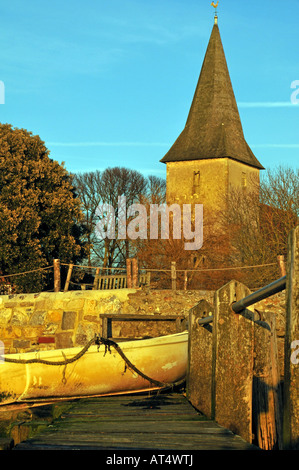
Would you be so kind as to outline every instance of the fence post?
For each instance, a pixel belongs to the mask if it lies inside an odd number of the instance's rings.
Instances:
[[[285,363],[284,367],[285,371],[284,380],[284,408],[283,441],[284,449],[299,449],[299,348],[299,306],[298,302],[299,296],[299,225],[290,232],[288,240],[287,274],[286,289],[286,325],[285,348]]]
[[[221,425],[229,429],[240,436],[248,442],[252,444],[252,389],[253,367],[253,322],[247,319],[249,310],[236,314],[232,311],[231,304],[249,295],[250,291],[246,286],[236,281],[232,281],[215,292],[215,311],[213,323],[213,361],[212,406],[212,417]]]
[[[100,269],[101,268],[97,267],[95,273],[94,281],[92,289],[95,290],[99,289],[99,281]]]
[[[126,265],[127,283],[127,288],[132,288],[132,274],[131,259],[126,259]]]
[[[184,272],[184,290],[187,290],[188,278],[188,272],[186,269]]]
[[[59,292],[61,288],[61,284],[60,265],[60,261],[59,259],[55,259],[53,260],[54,272],[54,292]]]
[[[276,331],[276,322],[275,314],[268,312],[264,312],[262,320],[254,321],[254,364],[253,387],[253,430],[259,447],[264,450],[282,450],[282,418],[283,414],[282,399],[282,390],[281,386]]]
[[[138,260],[135,258],[133,258],[132,261],[132,287],[135,288],[139,286],[138,277]]]
[[[187,390],[187,396],[192,405],[203,413],[207,418],[212,418],[212,403],[211,399],[212,385],[212,323],[205,325],[199,325],[198,322],[199,319],[213,315],[214,307],[205,300],[202,300],[189,310],[189,338],[188,353]]]
[[[286,274],[285,259],[284,255],[280,255],[277,257],[280,270],[281,275],[283,278]]]
[[[177,262],[173,261],[171,263],[171,276],[172,290],[176,290],[176,263]]]
[[[68,290],[71,277],[74,264],[73,266],[73,264],[69,264],[69,266],[66,280],[64,290],[64,292],[67,292]]]

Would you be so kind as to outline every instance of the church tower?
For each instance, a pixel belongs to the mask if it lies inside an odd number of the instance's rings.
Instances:
[[[213,27],[199,78],[189,113],[185,127],[173,145],[160,162],[167,164],[167,204],[190,204],[194,203],[203,204],[204,214],[216,214],[218,210],[224,211],[227,206],[229,193],[232,188],[241,188],[245,191],[250,191],[259,187],[259,171],[264,169],[251,150],[245,139],[234,93],[232,86],[218,26],[218,18],[216,13]]]

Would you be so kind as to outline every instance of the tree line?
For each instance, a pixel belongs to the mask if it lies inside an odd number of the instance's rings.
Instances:
[[[120,230],[119,198],[125,196],[126,208],[134,204],[141,204],[148,208],[152,204],[160,205],[166,202],[166,179],[151,175],[147,177],[135,170],[122,167],[114,167],[99,171],[71,174],[64,166],[50,158],[50,153],[41,139],[24,129],[16,129],[8,124],[0,124],[0,275],[5,283],[10,282],[16,292],[34,292],[53,289],[53,272],[45,270],[22,276],[4,278],[10,275],[46,267],[53,264],[53,259],[59,258],[63,263],[82,264],[92,266],[100,266],[104,269],[125,267],[126,259],[137,256],[140,268],[151,269],[156,273],[152,279],[161,287],[167,287],[167,277],[162,270],[169,269],[171,261],[175,261],[178,269],[190,269],[189,288],[219,288],[227,279],[236,278],[252,285],[270,281],[277,277],[276,256],[286,254],[287,236],[291,229],[298,224],[299,210],[299,170],[281,166],[267,171],[261,180],[258,195],[236,190],[231,192],[228,211],[218,215],[223,229],[215,233],[213,219],[206,213],[204,221],[204,240],[202,248],[193,252],[184,250],[184,239],[149,239],[112,237],[100,238],[96,228],[108,213],[98,210],[109,205],[115,209],[115,234]],[[272,264],[273,267],[258,271],[254,270],[203,273],[198,270],[228,266],[251,266],[258,264]],[[126,220],[127,225],[133,217],[132,213]]]

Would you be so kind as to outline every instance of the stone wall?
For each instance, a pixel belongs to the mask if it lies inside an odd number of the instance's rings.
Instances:
[[[213,293],[194,291],[182,292],[141,290],[127,289],[117,290],[95,291],[95,290],[48,293],[4,295],[0,296],[0,340],[4,343],[5,353],[13,353],[44,349],[65,348],[84,345],[97,334],[102,334],[102,323],[101,314],[112,314],[116,313],[129,314],[175,314],[188,316],[189,309],[202,298],[212,298]],[[114,337],[136,336],[136,331],[130,331],[128,322],[116,322],[113,332]],[[163,334],[163,331],[156,332],[152,321],[147,324],[134,322],[134,327],[138,329],[137,336]],[[174,332],[166,330],[165,333]]]
[[[187,320],[191,308],[203,299],[213,304],[214,293],[210,291],[188,291],[154,290],[143,288],[138,290],[132,289],[97,291],[93,290],[52,293],[21,294],[5,295],[0,296],[0,340],[4,343],[5,353],[10,353],[78,346],[83,346],[97,334],[102,334],[102,321],[101,314],[129,314],[183,315]],[[129,337],[152,336],[171,333],[175,332],[175,322],[125,322],[115,321],[113,328],[113,337]],[[276,313],[277,323],[277,333],[280,340],[284,340],[285,310],[284,306],[285,300],[283,292],[261,302],[255,306],[260,312],[269,311]]]

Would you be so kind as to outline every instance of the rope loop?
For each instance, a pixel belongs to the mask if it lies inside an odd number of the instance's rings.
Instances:
[[[171,388],[175,386],[183,384],[185,382],[185,378],[177,382],[171,383],[167,383],[161,382],[146,375],[133,364],[128,358],[118,344],[114,341],[107,338],[104,338],[96,334],[82,349],[81,351],[71,358],[67,359],[65,356],[65,359],[61,361],[51,361],[43,359],[38,358],[28,359],[17,359],[6,357],[0,356],[0,360],[8,363],[25,364],[29,364],[38,363],[47,365],[60,366],[65,366],[78,360],[86,353],[92,344],[96,344],[98,347],[98,351],[99,353],[100,346],[103,345],[105,346],[104,358],[108,351],[111,355],[111,348],[114,348],[115,350],[125,362],[125,373],[128,368],[152,384],[164,389]]]

